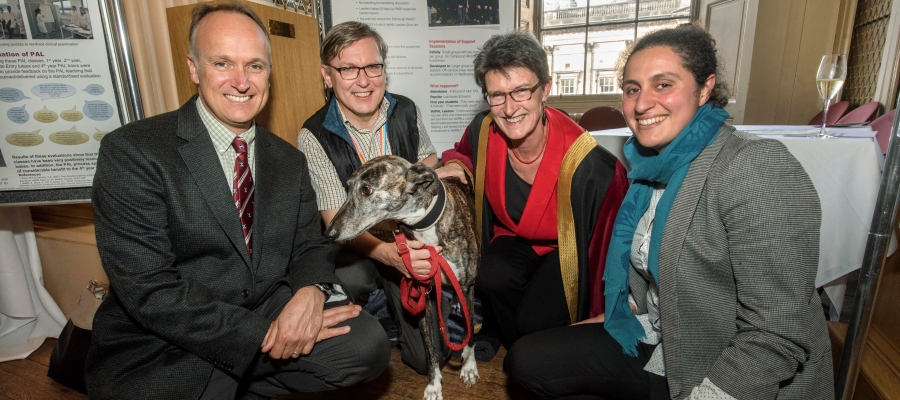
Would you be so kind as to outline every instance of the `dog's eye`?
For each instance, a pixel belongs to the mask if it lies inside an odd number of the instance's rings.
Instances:
[[[369,196],[373,194],[373,190],[371,187],[367,186],[363,185],[365,186],[361,186],[360,191],[364,196]]]

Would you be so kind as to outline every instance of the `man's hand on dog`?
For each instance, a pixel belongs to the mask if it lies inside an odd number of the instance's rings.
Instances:
[[[421,276],[426,276],[431,273],[432,267],[429,261],[430,257],[430,251],[426,250],[423,242],[415,240],[408,240],[407,245],[409,249],[410,258],[412,265],[412,269],[415,274]],[[405,278],[412,278],[407,269],[401,256],[400,256],[395,243],[384,243],[382,254],[379,261],[383,262],[384,264],[392,266],[400,272]],[[435,246],[436,253],[440,254],[442,250],[442,246]]]
[[[325,294],[315,286],[307,286],[299,290],[288,302],[275,321],[271,323],[262,345],[262,352],[268,353],[271,358],[276,359],[296,358],[310,353],[315,343],[333,337],[345,334],[351,330],[349,326],[331,328],[335,325],[359,315],[362,307],[352,304],[324,310]]]

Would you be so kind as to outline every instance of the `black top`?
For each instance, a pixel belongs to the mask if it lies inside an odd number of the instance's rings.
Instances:
[[[506,190],[506,209],[509,216],[517,225],[523,214],[532,186],[522,179],[514,170],[508,157],[507,159],[505,188]]]

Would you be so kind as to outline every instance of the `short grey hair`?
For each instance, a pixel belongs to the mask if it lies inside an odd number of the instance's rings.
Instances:
[[[246,4],[233,1],[217,4],[201,3],[194,8],[192,12],[192,20],[189,33],[190,47],[190,55],[196,64],[198,56],[196,42],[197,28],[202,20],[213,13],[218,12],[224,12],[240,14],[246,16],[254,21],[259,27],[263,33],[265,38],[269,63],[269,68],[271,68],[271,42],[267,31],[262,21],[254,11]]]
[[[368,25],[364,23],[356,21],[348,21],[336,25],[331,28],[323,40],[320,56],[322,64],[327,64],[333,59],[339,56],[343,50],[360,40],[367,38],[372,38],[375,42],[382,60],[386,60],[388,50],[388,46],[379,33]]]
[[[533,34],[529,31],[521,29],[508,33],[494,35],[486,41],[474,60],[474,75],[477,85],[482,88],[482,93],[486,93],[485,78],[488,73],[494,71],[504,73],[509,69],[519,67],[528,69],[538,77],[541,86],[551,80],[550,71],[546,52]]]

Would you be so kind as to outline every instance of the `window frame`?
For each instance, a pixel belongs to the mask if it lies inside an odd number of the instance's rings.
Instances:
[[[577,95],[577,89],[576,89],[578,81],[577,77],[572,73],[568,72],[558,73],[559,74],[557,85],[557,94],[561,96],[566,96]],[[571,89],[571,94],[565,93]],[[566,83],[570,83],[572,85],[567,85]]]
[[[587,17],[583,25],[567,25],[557,28],[544,28],[544,0],[534,0],[532,4],[533,17],[532,17],[534,33],[538,40],[543,45],[544,32],[580,27],[584,29],[585,38],[584,43],[586,47],[591,27],[605,26],[629,23],[634,24],[635,40],[641,23],[660,21],[667,21],[685,19],[694,23],[697,19],[700,0],[691,0],[688,15],[673,17],[640,19],[640,13],[636,11],[634,20],[623,21],[619,20],[601,23],[591,23]],[[596,101],[609,102],[613,101],[620,102],[622,97],[621,93],[597,93],[585,94],[585,90],[590,90],[590,86],[596,86],[596,79],[599,73],[609,70],[593,70],[590,78],[581,80],[581,90],[575,89],[578,94],[570,95],[562,95],[560,90],[553,90],[553,97],[557,99],[565,99],[565,101]],[[588,69],[587,65],[589,61],[586,48],[583,66],[580,71],[583,75]],[[573,71],[553,71],[551,64],[551,77],[555,78],[558,74],[565,74]],[[543,46],[548,53],[548,57],[552,57],[553,46]],[[613,70],[613,74],[616,78],[615,86],[618,91],[618,76],[617,71]],[[651,0],[635,0],[638,9],[641,1],[653,1]],[[516,0],[520,7],[524,0]],[[591,5],[589,0],[585,8],[589,9]],[[554,87],[558,83],[554,81]]]
[[[71,0],[51,0],[51,4],[57,5],[59,11],[60,17],[64,16],[72,15],[71,8],[71,4],[72,6]],[[68,8],[64,3],[69,3]]]
[[[617,78],[615,70],[594,70],[595,74],[594,81],[596,88],[596,94],[602,95],[617,94],[616,90],[618,89],[617,84]],[[602,91],[601,88],[602,87],[611,87],[611,91]],[[603,85],[601,85],[601,80],[603,80]]]

